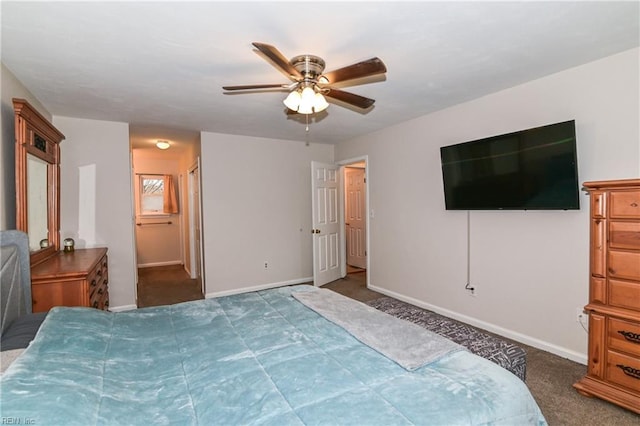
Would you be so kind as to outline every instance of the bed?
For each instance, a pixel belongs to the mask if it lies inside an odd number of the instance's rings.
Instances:
[[[547,423],[524,383],[506,370],[459,347],[434,354],[423,364],[409,356],[416,343],[410,333],[401,338],[400,360],[391,360],[394,350],[385,339],[357,336],[368,320],[367,308],[407,325],[411,325],[358,302],[309,286],[291,286],[251,293],[116,313],[84,308],[52,308],[31,344],[3,375],[1,385],[0,416],[40,425],[175,424],[225,425],[246,424],[342,424],[353,425],[380,424],[439,424],[543,425]],[[328,297],[337,320],[299,297],[303,293]],[[353,313],[364,310],[359,323],[338,325]]]
[[[2,230],[0,234],[0,349],[0,374],[19,356],[33,339],[39,327],[46,316],[46,312],[33,314],[31,301],[30,262],[28,237],[25,232],[14,230]]]

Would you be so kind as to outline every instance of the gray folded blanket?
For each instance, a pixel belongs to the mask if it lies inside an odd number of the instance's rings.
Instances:
[[[293,297],[328,320],[340,326],[357,339],[410,371],[436,361],[442,357],[465,348],[441,336],[412,323],[399,319],[354,300],[327,289],[315,289],[308,291],[292,292]]]

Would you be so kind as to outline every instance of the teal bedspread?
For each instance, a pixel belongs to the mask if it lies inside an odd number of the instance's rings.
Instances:
[[[318,424],[335,425],[398,425],[413,424],[436,425],[545,425],[545,420],[524,383],[505,369],[466,351],[456,351],[413,371],[409,371],[357,340],[343,329],[320,316],[291,297],[292,291],[312,291],[313,287],[296,286],[126,312],[112,313],[82,308],[55,308],[51,310],[34,341],[1,378],[0,419],[20,419],[21,424],[54,425],[131,425],[164,424],[187,425],[228,425],[251,424],[278,425]]]

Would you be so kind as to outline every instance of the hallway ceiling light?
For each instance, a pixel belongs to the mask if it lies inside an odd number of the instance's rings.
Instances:
[[[170,143],[168,141],[164,140],[158,140],[156,144],[157,148],[164,150],[168,149],[170,147]]]

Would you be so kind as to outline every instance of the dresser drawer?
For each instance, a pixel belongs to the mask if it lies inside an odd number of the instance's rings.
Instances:
[[[88,275],[88,280],[90,284],[94,281],[97,283],[103,281],[107,274],[108,269],[107,268],[107,258],[105,255],[96,265],[92,271]]]
[[[631,249],[640,250],[640,222],[627,222],[611,221],[609,225],[609,247],[616,249]]]
[[[590,193],[591,207],[591,212],[592,218],[604,218],[606,210],[606,202],[605,204],[606,196],[603,191],[594,191]]]
[[[609,277],[626,279],[640,281],[640,252],[629,252],[625,251],[609,250],[608,263],[608,273]]]
[[[631,357],[614,351],[608,351],[607,356],[607,368],[606,379],[611,382],[618,384],[637,392],[640,391],[640,359]]]
[[[608,318],[608,348],[628,353],[637,357],[640,356],[640,323],[613,318]]]
[[[610,279],[609,282],[609,290],[608,305],[629,309],[632,309],[640,311],[640,282],[628,281],[621,281]]]
[[[103,281],[101,281],[99,286],[91,293],[90,300],[90,307],[103,310],[105,309],[105,300],[108,300],[108,291],[107,287]]]
[[[591,222],[590,236],[591,240],[590,249],[590,271],[593,276],[602,277],[606,276],[606,226],[607,222],[603,219],[592,219]]]
[[[102,259],[100,263],[101,263],[101,271],[102,277],[106,285],[107,283],[108,285],[108,257],[106,254]]]
[[[592,276],[590,279],[590,303],[596,303],[607,304],[607,291],[606,280],[605,278]]]
[[[39,283],[32,284],[32,308],[33,312],[46,312],[54,306],[86,306],[87,298],[87,294],[85,290],[85,280],[72,280],[70,281],[62,281]]]
[[[633,191],[611,191],[609,194],[610,218],[633,218],[637,219],[640,218],[640,190],[635,190]]]

